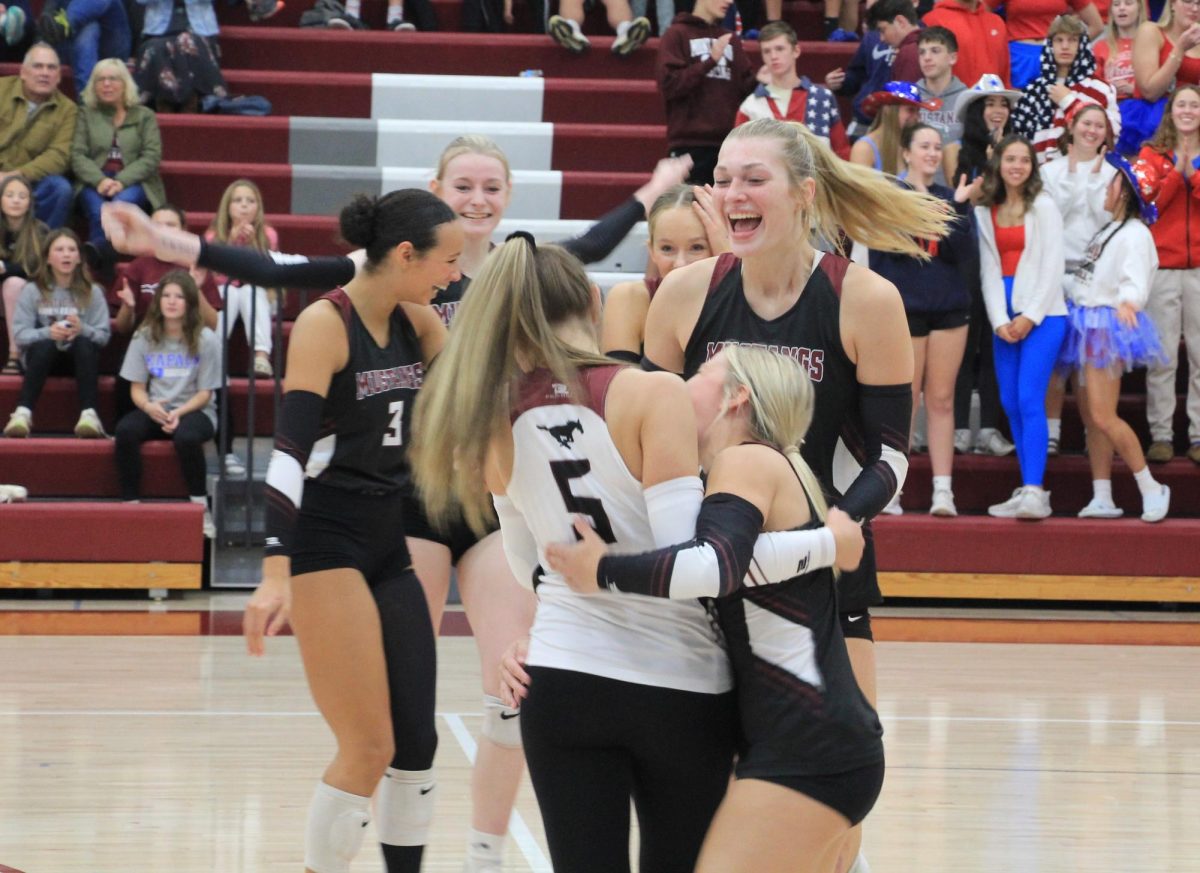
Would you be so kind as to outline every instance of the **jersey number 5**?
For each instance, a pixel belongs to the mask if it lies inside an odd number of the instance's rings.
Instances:
[[[389,404],[389,411],[392,415],[388,428],[383,435],[382,446],[401,446],[403,437],[402,428],[402,421],[404,406],[404,401],[394,401]]]
[[[551,461],[550,468],[568,512],[577,513],[589,517],[596,532],[605,542],[611,544],[616,542],[611,525],[600,499],[576,495],[571,488],[571,480],[579,478],[590,472],[590,462],[583,459]]]

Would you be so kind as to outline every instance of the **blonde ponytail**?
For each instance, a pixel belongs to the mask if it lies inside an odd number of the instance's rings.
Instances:
[[[578,367],[614,363],[608,358],[567,345],[555,334],[555,327],[576,318],[590,322],[592,299],[590,282],[580,262],[559,246],[537,247],[518,237],[495,249],[488,257],[456,313],[448,341],[418,395],[410,455],[417,484],[431,522],[444,529],[461,514],[475,532],[484,533],[494,512],[481,476],[491,439],[505,428],[517,379],[523,369],[543,367],[574,391]]]
[[[946,203],[937,197],[896,185],[893,179],[870,168],[841,160],[824,143],[801,124],[766,118],[752,121],[733,129],[725,140],[760,138],[778,141],[793,189],[809,178],[815,180],[815,196],[809,212],[810,229],[824,239],[838,239],[841,232],[874,250],[899,253],[928,260],[928,254],[917,241],[945,238],[955,217]]]
[[[772,446],[784,453],[794,469],[820,520],[824,520],[828,510],[827,501],[819,481],[801,454],[800,447],[812,421],[815,398],[811,382],[805,369],[795,360],[775,352],[747,346],[726,346],[723,351],[727,368],[725,391],[727,399],[732,397],[740,386],[749,391],[750,428],[752,439]]]

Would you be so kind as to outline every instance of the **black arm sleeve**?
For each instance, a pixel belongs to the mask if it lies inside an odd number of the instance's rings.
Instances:
[[[865,457],[861,460],[862,470],[836,505],[857,520],[868,520],[878,515],[904,483],[908,468],[908,450],[912,408],[911,383],[887,386],[859,385],[859,401]]]
[[[291,554],[291,536],[302,498],[305,470],[311,450],[318,436],[325,398],[313,392],[296,390],[284,394],[276,430],[274,446],[266,478],[266,557]]]
[[[559,244],[586,265],[606,258],[630,232],[638,222],[645,218],[645,211],[643,205],[631,196],[629,199],[602,217],[581,235],[563,241]]]
[[[356,266],[350,258],[343,256],[311,257],[273,252],[264,253],[248,247],[234,246],[202,240],[197,264],[236,279],[265,287],[303,287],[325,289],[346,284],[355,276]]]
[[[604,354],[608,357],[637,366],[641,364],[642,360],[642,356],[638,353],[627,350],[612,350]]]
[[[640,360],[641,369],[648,372],[676,372],[667,368],[661,367],[644,355],[643,355]]]
[[[763,515],[752,503],[729,493],[716,493],[704,498],[696,526],[696,537],[689,542],[637,555],[609,555],[601,559],[597,573],[599,586],[625,592],[673,599],[724,596],[741,587],[753,560],[755,543],[763,524]]]

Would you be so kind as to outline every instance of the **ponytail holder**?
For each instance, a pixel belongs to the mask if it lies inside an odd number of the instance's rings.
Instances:
[[[537,251],[537,247],[535,239],[531,233],[521,230],[517,230],[509,234],[505,239],[506,243],[514,239],[520,239],[525,241],[528,245],[532,253],[536,255]]]

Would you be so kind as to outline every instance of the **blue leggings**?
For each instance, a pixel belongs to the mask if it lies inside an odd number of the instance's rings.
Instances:
[[[1065,316],[1047,316],[1020,342],[1013,344],[994,336],[994,363],[1001,403],[1009,420],[1022,473],[1022,484],[1042,486],[1046,466],[1048,434],[1045,400],[1052,373],[1066,334],[1067,320]],[[1004,277],[1007,308],[1010,319],[1015,317],[1012,307],[1012,277]]]

